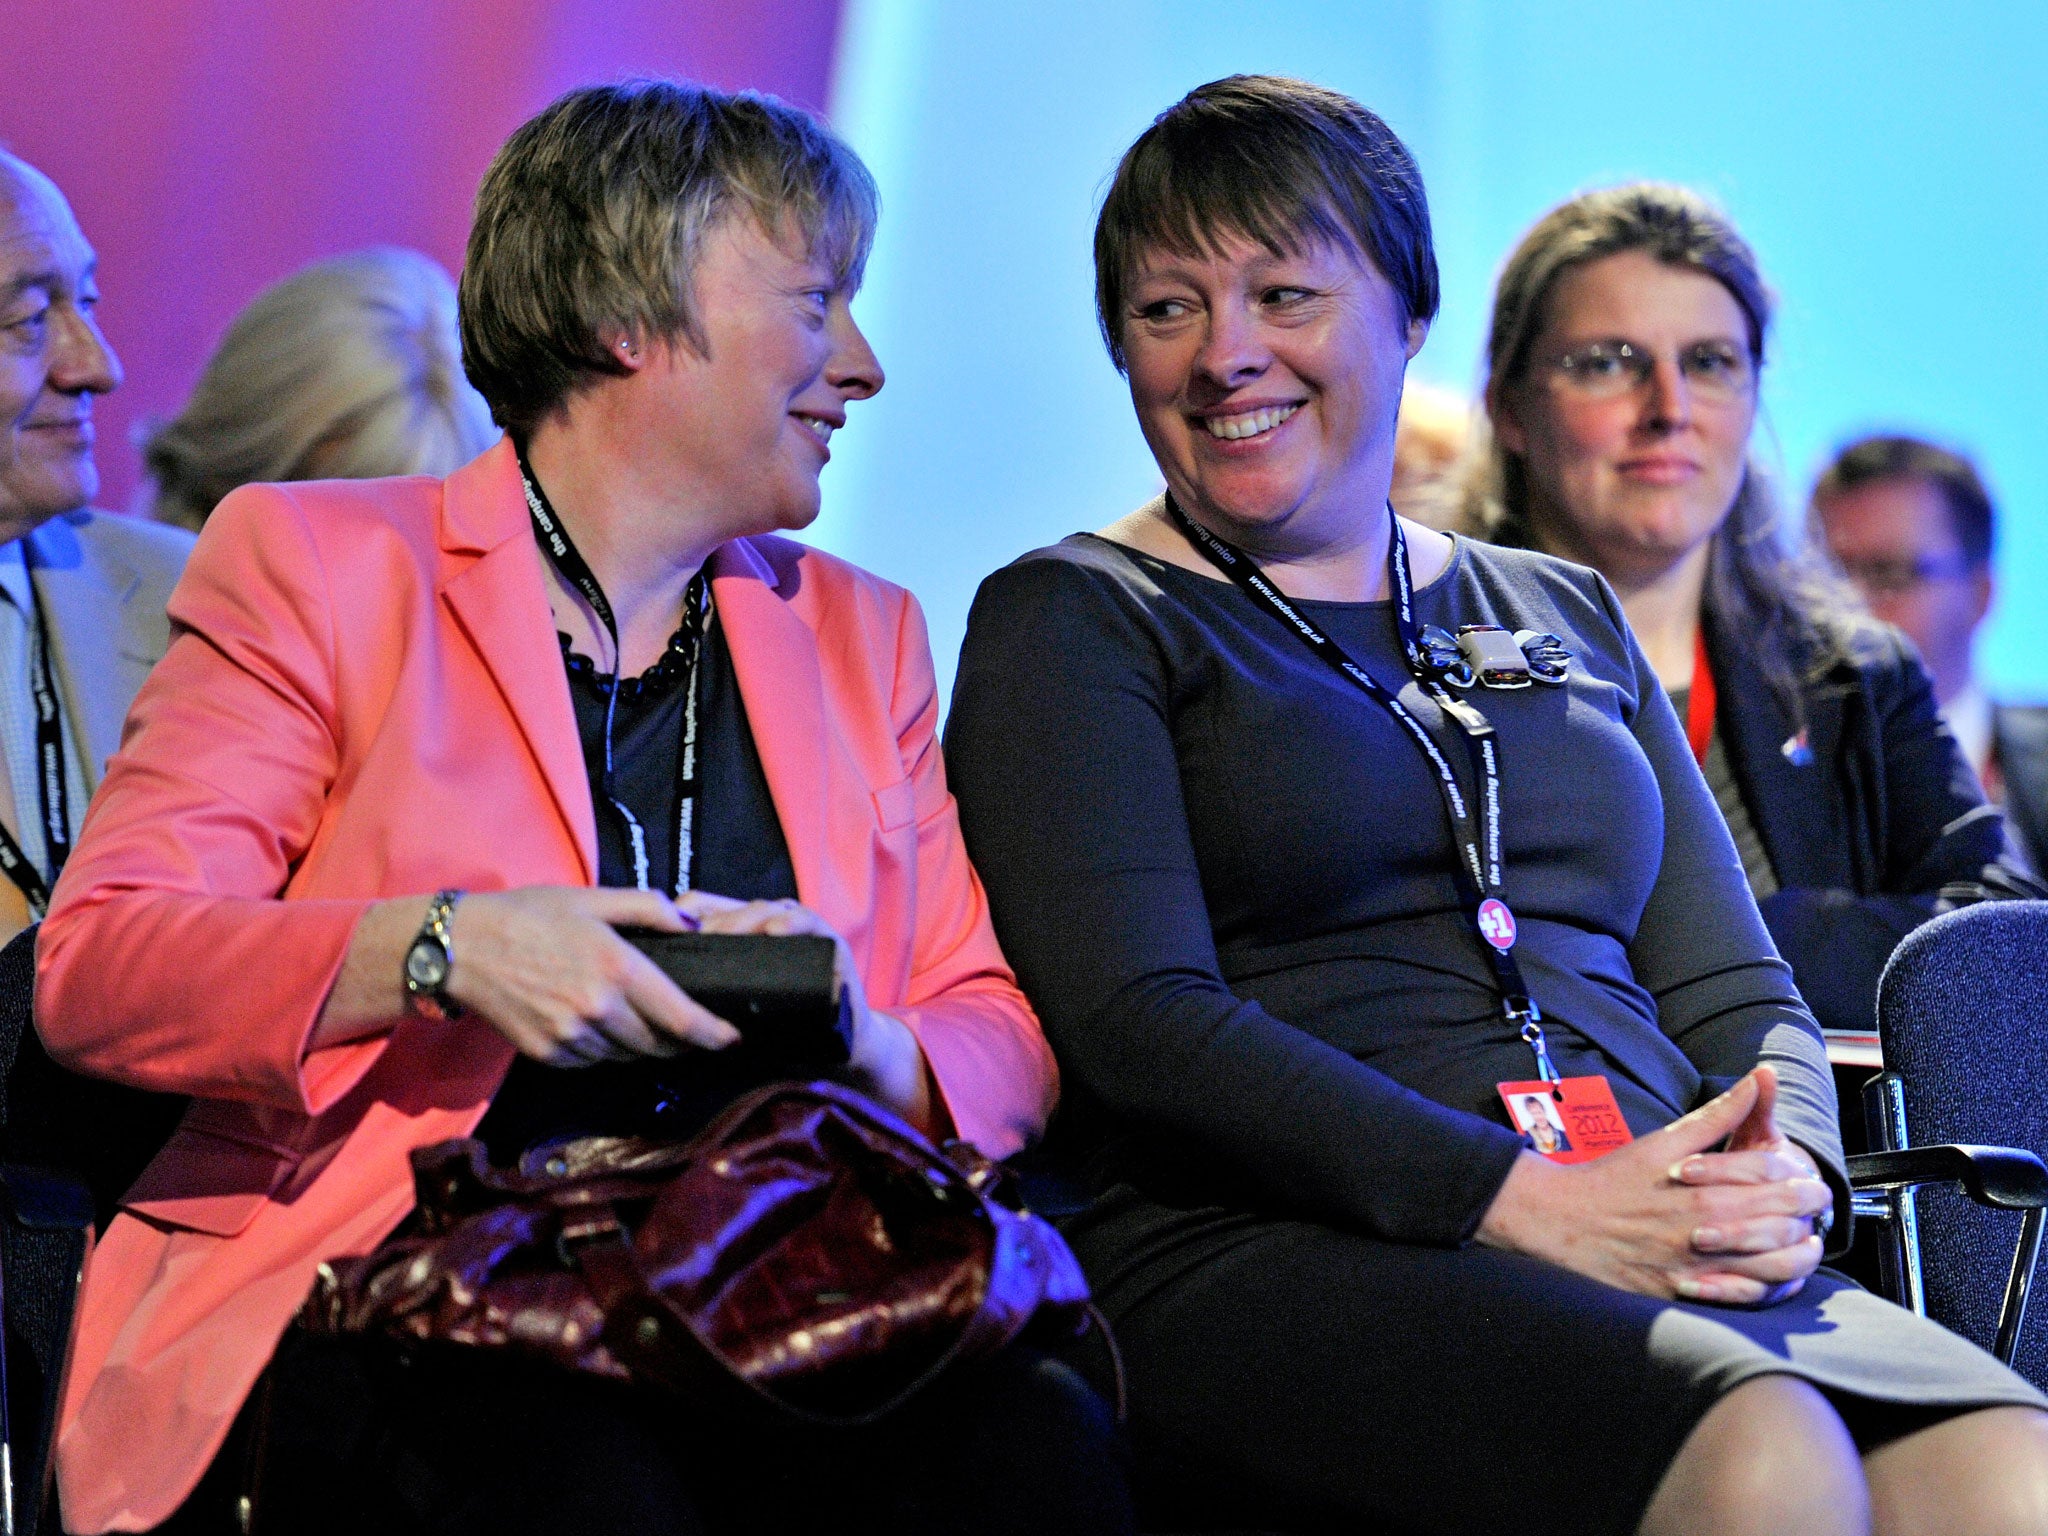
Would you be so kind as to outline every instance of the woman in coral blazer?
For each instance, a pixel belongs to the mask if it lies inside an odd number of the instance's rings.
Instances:
[[[512,437],[447,478],[248,487],[220,505],[170,606],[179,635],[142,694],[41,935],[37,1022],[53,1054],[73,1068],[196,1099],[91,1256],[80,1306],[57,1449],[62,1507],[74,1532],[176,1528],[239,1491],[225,1445],[267,1363],[282,1397],[358,1393],[373,1405],[353,1434],[428,1462],[442,1508],[482,1509],[480,1529],[684,1531],[815,1519],[800,1477],[752,1478],[776,1447],[723,1439],[642,1394],[534,1365],[523,1378],[390,1379],[395,1367],[305,1361],[293,1318],[321,1262],[374,1249],[411,1211],[410,1150],[478,1129],[520,1054],[529,1089],[584,1075],[533,1068],[685,1055],[735,1038],[615,935],[611,923],[836,935],[854,1003],[853,1082],[910,1118],[1005,1156],[1041,1129],[1057,1094],[1050,1055],[995,943],[942,773],[926,632],[908,593],[767,530],[809,522],[831,429],[882,377],[847,308],[872,225],[872,187],[853,155],[793,108],[663,84],[574,92],[513,136],[484,182],[463,288],[466,365]],[[798,900],[671,899],[656,889],[603,889],[627,824],[609,801],[632,797],[625,763],[610,797],[575,699],[579,669],[652,679],[691,625],[698,570],[759,764]],[[1122,1529],[1098,1405],[1040,1361],[1023,1425],[964,1386],[890,1443],[860,1441],[858,1474],[832,1496],[891,1520],[902,1488],[930,1491],[965,1432],[1026,1446],[1072,1445],[1077,1465],[1019,1467],[1055,1504],[998,1513],[955,1503],[942,1529]],[[296,1531],[374,1521],[383,1529],[468,1529],[410,1507],[383,1451],[371,1460],[265,1470]],[[544,511],[572,535],[616,618],[617,639],[535,536]],[[405,983],[434,892],[449,892],[446,980]],[[450,1392],[491,1453],[472,1466],[444,1422],[415,1422],[406,1403]],[[578,239],[640,245],[606,264],[521,261],[567,225]],[[635,257],[667,282],[588,294],[576,286]],[[543,158],[583,165],[580,182],[536,199],[533,166]],[[565,1422],[614,1428],[555,1451]],[[546,325],[585,337],[573,371]],[[307,1443],[315,1429],[273,1423],[269,1443]],[[621,198],[650,215],[619,229]],[[843,1447],[798,1458],[825,1471]]]

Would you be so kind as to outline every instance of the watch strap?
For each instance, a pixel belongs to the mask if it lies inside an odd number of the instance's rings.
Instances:
[[[409,1001],[416,1012],[433,1019],[459,1018],[463,1010],[447,992],[447,982],[452,973],[453,957],[450,921],[454,906],[464,893],[459,888],[437,891],[430,901],[422,924],[407,952],[402,974]],[[443,961],[441,979],[432,985],[422,984],[413,973],[410,956],[423,944],[431,944],[440,950]]]

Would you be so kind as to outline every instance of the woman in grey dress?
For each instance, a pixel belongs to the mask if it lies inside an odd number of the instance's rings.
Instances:
[[[1091,1197],[1068,1227],[1125,1347],[1137,1448],[1154,1483],[1195,1489],[1202,1513],[1337,1527],[1671,1532],[2048,1531],[2048,1404],[1985,1354],[1818,1267],[1827,1233],[1845,1237],[1848,1195],[1819,1033],[1775,954],[1678,723],[1604,581],[1558,559],[1452,539],[1394,519],[1385,505],[1401,380],[1437,306],[1426,207],[1412,159],[1382,122],[1344,97],[1296,82],[1238,77],[1203,87],[1161,117],[1124,158],[1097,225],[1100,317],[1169,493],[1104,531],[1028,555],[984,584],[969,624],[946,748],[965,828],[1001,937],[1065,1064],[1067,1095],[1055,1140]],[[1573,1145],[1543,1157],[1511,1126],[1509,1101],[1534,1090],[1556,1096]],[[1541,1413],[1528,1411],[1522,1382],[1549,1384]]]

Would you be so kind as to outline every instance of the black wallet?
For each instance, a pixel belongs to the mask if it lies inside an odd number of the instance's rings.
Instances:
[[[848,1061],[852,1042],[852,1010],[836,975],[836,944],[830,939],[809,935],[741,935],[620,928],[620,935],[651,958],[688,996],[738,1029],[742,1040],[729,1050],[791,1074],[830,1070]]]

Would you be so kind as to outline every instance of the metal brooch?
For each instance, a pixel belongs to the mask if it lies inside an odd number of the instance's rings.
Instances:
[[[1553,686],[1563,685],[1567,681],[1571,654],[1557,635],[1527,630],[1515,632],[1514,639],[1528,661],[1531,677],[1537,682]]]
[[[1571,653],[1556,635],[1526,629],[1509,635],[1500,625],[1466,625],[1455,636],[1439,626],[1431,625],[1422,628],[1417,643],[1417,661],[1426,673],[1464,691],[1481,684],[1491,689],[1517,689],[1536,683],[1559,687],[1567,681]]]

